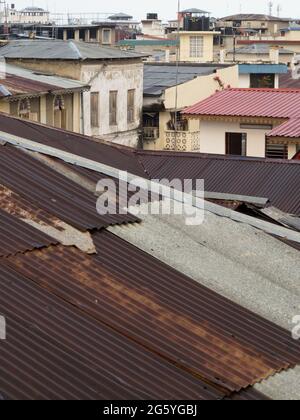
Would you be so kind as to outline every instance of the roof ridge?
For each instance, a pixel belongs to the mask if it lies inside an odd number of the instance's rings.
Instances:
[[[248,157],[231,156],[218,154],[201,153],[193,152],[183,152],[161,151],[155,151],[139,150],[134,153],[141,156],[150,156],[173,157],[185,157],[197,159],[208,159],[223,160],[230,161],[228,160],[234,161],[255,162],[265,164],[267,163],[274,164],[274,163],[283,165],[284,164],[289,164],[287,165],[296,164],[300,164],[300,160],[299,162],[287,159],[272,159],[268,158]]]

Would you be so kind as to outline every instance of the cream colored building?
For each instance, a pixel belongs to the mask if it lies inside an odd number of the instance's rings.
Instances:
[[[83,104],[82,111],[84,123],[82,129],[83,133],[92,136],[128,146],[137,147],[139,139],[139,131],[142,113],[143,95],[143,63],[141,54],[121,51],[115,48],[107,48],[89,44],[71,41],[19,41],[10,43],[4,47],[0,51],[9,63],[17,65],[41,72],[48,72],[65,77],[75,79],[91,87],[91,91],[83,93]]]
[[[221,34],[219,32],[205,31],[197,32],[181,31],[179,35],[180,37],[180,62],[205,63],[209,63],[214,61],[214,37]]]
[[[5,71],[0,80],[0,111],[21,118],[42,123],[59,128],[80,133],[82,122],[82,107],[83,93],[89,91],[89,86],[74,80],[59,77],[47,74],[36,74],[35,72],[16,66],[10,65],[6,65]]]
[[[15,9],[15,7],[9,6],[4,6],[4,10],[1,11],[0,16],[1,23],[16,24],[46,24],[50,23],[50,15],[49,11],[39,7],[28,7],[24,9],[20,10]]]
[[[183,111],[185,118],[197,125],[200,132],[200,146],[199,151],[203,153],[266,158],[276,158],[293,159],[300,145],[300,92],[269,89],[260,90],[254,89],[227,89],[199,102]]]
[[[144,94],[143,117],[143,148],[149,150],[165,150],[200,151],[200,133],[198,121],[188,121],[181,117],[180,112],[198,101],[206,98],[218,91],[230,86],[238,86],[239,82],[239,70],[237,65],[231,66],[185,64],[181,63],[179,67],[178,82],[176,86],[177,74],[176,66],[171,64],[146,64],[144,71]]]
[[[261,35],[274,36],[281,30],[289,26],[290,19],[273,16],[262,14],[238,14],[229,16],[219,19],[216,26],[219,28],[231,28],[237,32],[244,32],[248,30],[257,31]]]
[[[249,45],[238,47],[234,50],[224,51],[221,53],[225,54],[225,62],[246,63],[268,63],[277,64],[281,63],[290,66],[294,59],[295,54],[294,51],[285,48],[275,47],[265,44],[253,44]]]

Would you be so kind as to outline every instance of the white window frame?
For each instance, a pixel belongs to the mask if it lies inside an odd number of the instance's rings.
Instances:
[[[204,37],[202,36],[196,35],[190,37],[190,58],[202,58],[204,55]]]

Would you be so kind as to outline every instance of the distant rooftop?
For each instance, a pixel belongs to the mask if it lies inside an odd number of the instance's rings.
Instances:
[[[284,18],[272,16],[264,14],[235,14],[237,15],[232,15],[221,18],[220,20],[227,21],[232,21],[239,20],[243,21],[247,20],[251,21],[282,21],[280,22],[285,21],[289,22],[291,20],[288,18]]]
[[[113,15],[112,15],[108,17],[108,19],[113,20],[129,20],[133,19],[133,16],[123,13],[118,13]]]
[[[200,9],[194,8],[189,8],[191,9],[187,9],[180,12],[183,14],[209,14],[211,13]]]
[[[253,44],[249,45],[237,48],[235,52],[237,54],[255,54],[253,55],[260,54],[264,55],[270,53],[270,45],[266,44]],[[279,50],[279,54],[294,54],[294,51],[289,50],[284,48],[280,48]],[[235,51],[231,50],[230,49],[229,53],[233,53]]]
[[[171,87],[176,86],[176,78],[177,69],[176,65],[168,64],[146,64],[144,68],[144,96],[161,96],[164,90]],[[184,64],[179,64],[178,85],[194,79],[197,77],[212,74],[219,68],[228,67],[225,65],[221,66],[203,65],[199,64],[195,65],[191,64],[186,65]]]
[[[67,41],[53,40],[22,40],[18,41],[12,41],[0,48],[0,55],[6,58],[27,59],[68,60],[77,60],[81,61],[88,60],[104,60],[127,59],[143,58],[143,54],[132,52],[127,52],[114,48],[105,47],[94,44],[89,44],[82,42],[76,42],[72,40]]]

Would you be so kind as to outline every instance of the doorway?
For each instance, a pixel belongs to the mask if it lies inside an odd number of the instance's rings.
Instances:
[[[245,133],[226,133],[226,154],[229,155],[243,156],[247,156],[247,134]]]

